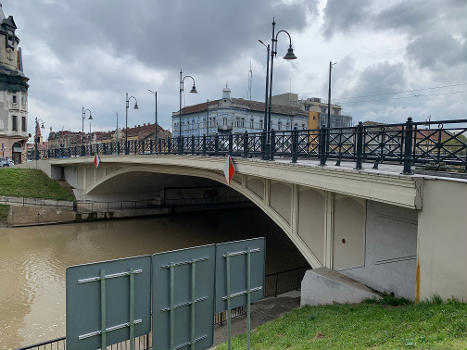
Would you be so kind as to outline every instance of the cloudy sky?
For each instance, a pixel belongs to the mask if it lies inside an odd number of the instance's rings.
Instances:
[[[120,117],[120,126],[124,125],[126,91],[137,98],[141,109],[130,111],[129,126],[154,121],[154,97],[146,90],[155,89],[159,94],[159,122],[164,127],[171,126],[171,112],[178,110],[178,77],[180,69],[196,78],[199,93],[184,95],[184,104],[189,105],[219,98],[227,80],[233,97],[247,98],[248,72],[251,63],[253,75],[252,99],[264,101],[266,50],[257,40],[270,41],[272,16],[276,18],[277,28],[290,31],[298,61],[275,60],[273,93],[296,92],[301,97],[320,97],[327,102],[328,69],[330,61],[337,62],[333,70],[333,100],[342,104],[344,113],[352,116],[354,123],[366,120],[401,122],[410,116],[416,120],[458,118],[465,118],[467,113],[467,2],[463,0],[292,0],[136,0],[2,0],[5,15],[14,15],[23,51],[24,71],[30,79],[29,115],[45,120],[47,128],[81,130],[81,105],[90,108],[94,114],[93,129],[106,130],[115,127],[117,111]],[[278,58],[286,53],[288,42],[286,36],[279,36]]]

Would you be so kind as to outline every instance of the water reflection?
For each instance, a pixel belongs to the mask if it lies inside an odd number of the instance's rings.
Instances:
[[[104,260],[164,251],[209,243],[263,236],[267,236],[267,252],[266,273],[281,271],[306,264],[305,260],[277,226],[273,223],[259,210],[250,208],[225,211],[216,211],[184,214],[155,218],[122,220],[22,228],[0,229],[0,349],[11,348],[47,340],[65,335],[65,271],[68,266]]]

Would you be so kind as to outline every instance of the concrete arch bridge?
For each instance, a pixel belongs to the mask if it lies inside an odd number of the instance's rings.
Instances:
[[[325,267],[357,280],[377,290],[390,292],[412,299],[424,299],[436,294],[446,298],[453,297],[466,300],[466,225],[465,218],[467,180],[423,175],[400,175],[401,167],[385,165],[376,170],[370,169],[355,170],[352,165],[321,166],[311,161],[290,162],[242,158],[234,158],[236,172],[231,185],[232,189],[246,197],[269,216],[287,235],[314,269]],[[40,160],[37,165],[52,177],[65,179],[73,188],[78,198],[106,200],[129,199],[145,199],[159,192],[163,186],[225,184],[223,170],[225,159],[221,157],[182,155],[111,155],[102,157],[98,169],[94,166],[92,157]]]

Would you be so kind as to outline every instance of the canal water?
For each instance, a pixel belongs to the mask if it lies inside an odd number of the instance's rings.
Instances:
[[[0,349],[8,349],[48,340],[65,335],[65,271],[68,266],[105,260],[159,252],[210,243],[266,236],[267,244],[266,273],[273,273],[306,265],[306,261],[278,226],[257,208],[189,213],[159,217],[44,226],[21,228],[0,228]]]

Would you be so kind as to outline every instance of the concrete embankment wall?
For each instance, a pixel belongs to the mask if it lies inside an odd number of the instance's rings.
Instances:
[[[8,225],[13,226],[21,226],[45,224],[60,223],[73,222],[75,219],[75,212],[71,209],[61,208],[39,207],[10,206],[10,211],[8,217]]]

